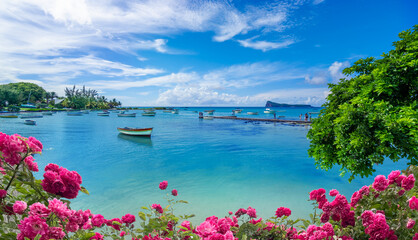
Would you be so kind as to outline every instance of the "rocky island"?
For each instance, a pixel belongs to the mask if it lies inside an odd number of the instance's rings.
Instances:
[[[291,104],[277,103],[269,101],[267,101],[265,106],[266,108],[275,107],[305,107],[303,108],[309,107],[309,108],[313,106],[309,105],[297,104]]]

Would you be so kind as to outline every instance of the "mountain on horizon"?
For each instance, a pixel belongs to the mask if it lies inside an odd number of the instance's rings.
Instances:
[[[265,106],[266,108],[269,107],[313,107],[310,105],[296,104],[292,104],[276,103],[271,101],[267,101]]]

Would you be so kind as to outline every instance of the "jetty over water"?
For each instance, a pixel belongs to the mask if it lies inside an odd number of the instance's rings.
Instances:
[[[218,119],[226,119],[237,120],[252,121],[269,122],[288,123],[288,124],[309,125],[311,124],[311,121],[295,120],[277,119],[256,118],[250,118],[231,116],[213,116],[213,118]]]

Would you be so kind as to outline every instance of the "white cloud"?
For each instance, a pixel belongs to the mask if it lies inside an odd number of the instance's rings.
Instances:
[[[238,40],[241,46],[254,49],[261,50],[264,52],[275,49],[281,48],[285,48],[289,46],[294,43],[295,43],[295,41],[291,39],[283,41],[284,42],[278,42],[258,41],[254,41],[251,39],[248,39],[244,40]]]
[[[305,81],[310,84],[317,85],[323,84],[327,82],[328,78],[327,75],[323,74],[322,74],[315,76],[311,77],[308,75],[305,76]]]
[[[306,104],[314,105],[315,106],[319,106],[324,103],[326,98],[329,94],[328,88],[305,88],[301,89],[280,89],[258,94],[250,98],[260,102],[264,102],[268,100],[283,103]]]
[[[330,74],[330,75],[334,83],[339,81],[342,78],[344,78],[344,74],[342,74],[342,70],[347,67],[351,65],[350,64],[348,61],[342,62],[335,61],[328,69]]]

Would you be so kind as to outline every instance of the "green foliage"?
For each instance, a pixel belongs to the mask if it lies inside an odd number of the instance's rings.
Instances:
[[[46,94],[46,91],[41,87],[33,83],[21,82],[17,82],[19,83],[11,83],[3,85],[0,86],[0,100],[2,99],[1,92],[2,89],[9,92],[9,94],[6,99],[9,103],[10,104],[19,104],[27,103],[29,96],[30,96],[29,102],[33,103],[37,102],[41,102],[43,101]]]
[[[82,89],[76,89],[76,87],[74,84],[73,88],[65,88],[65,94],[66,98],[61,104],[62,106],[71,108],[80,109],[107,109],[116,107],[121,105],[122,103],[113,98],[110,102],[105,96],[99,96],[97,90],[86,89],[84,85]]]
[[[385,158],[389,158],[395,162],[402,158],[408,159],[410,165],[418,165],[418,24],[413,29],[399,33],[400,40],[393,44],[395,48],[388,53],[383,54],[381,59],[368,58],[358,60],[351,67],[344,69],[343,73],[352,78],[346,79],[341,79],[338,84],[329,84],[330,94],[318,118],[313,120],[312,127],[308,134],[311,144],[308,152],[310,156],[314,158],[318,167],[327,170],[331,169],[335,165],[341,166],[342,175],[350,171],[350,181],[357,175],[364,177],[373,174],[375,164],[382,164]]]

